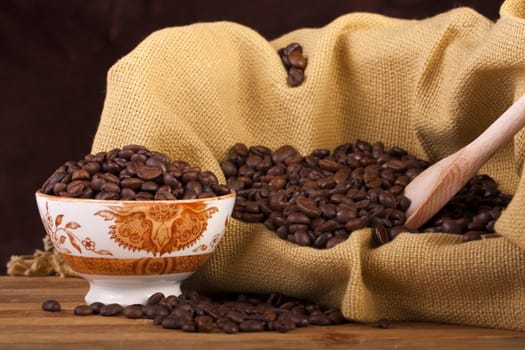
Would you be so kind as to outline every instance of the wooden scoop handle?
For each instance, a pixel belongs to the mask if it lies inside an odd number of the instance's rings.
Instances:
[[[436,163],[417,176],[414,180],[409,183],[405,189],[405,196],[411,200],[411,204],[407,212],[406,226],[411,229],[417,229],[436,214],[476,173],[501,146],[507,142],[520,130],[525,126],[525,94],[512,105],[481,134],[473,141],[455,153]]]

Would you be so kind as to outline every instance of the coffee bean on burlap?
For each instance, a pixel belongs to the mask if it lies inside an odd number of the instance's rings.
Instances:
[[[278,53],[285,68],[288,74],[287,78],[287,82],[288,86],[293,87],[298,86],[302,84],[305,78],[305,71],[307,64],[307,58],[303,54],[303,50],[301,45],[297,43],[292,43],[283,48],[279,49]]]

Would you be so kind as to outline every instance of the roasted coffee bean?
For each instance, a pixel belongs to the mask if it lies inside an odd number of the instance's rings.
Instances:
[[[279,332],[281,333],[285,333],[290,331],[296,328],[296,324],[290,319],[285,319],[281,320],[276,320],[272,322],[272,326],[274,330]]]
[[[83,180],[74,180],[66,186],[66,190],[69,195],[74,196],[79,196],[85,191],[88,186],[87,182]]]
[[[120,304],[116,303],[109,303],[111,304],[106,304],[100,307],[99,314],[102,316],[113,316],[121,314],[123,312],[123,308]]]
[[[443,232],[452,233],[458,233],[462,232],[462,228],[460,224],[455,220],[450,218],[445,218],[441,224],[441,228]]]
[[[294,51],[298,51],[298,52],[302,53],[302,47],[299,43],[293,42],[289,44],[284,48],[283,49],[283,54],[287,56]]]
[[[410,206],[410,201],[407,197],[403,196],[401,196],[398,200],[399,205],[398,206],[401,211],[405,212]]]
[[[331,219],[335,217],[336,217],[337,213],[338,206],[335,204],[329,203],[325,203],[327,204],[322,204],[320,205],[320,209],[322,216],[326,219]]]
[[[468,231],[462,235],[462,242],[468,242],[476,240],[481,240],[481,238],[484,232],[478,231]]]
[[[285,145],[278,148],[274,151],[271,154],[271,159],[274,165],[275,164],[284,163],[285,159],[289,157],[294,155],[298,153],[298,151],[293,147],[289,145]]]
[[[321,313],[317,314],[314,314],[309,316],[308,320],[310,325],[328,325],[332,324],[332,322],[330,318],[326,315]]]
[[[137,166],[137,176],[141,179],[146,181],[148,180],[152,180],[158,177],[162,174],[162,169],[158,167],[154,166],[141,165],[143,166]]]
[[[39,191],[44,193],[67,197],[82,198],[92,198],[102,200],[167,200],[205,198],[224,195],[230,193],[231,189],[223,184],[219,184],[215,175],[208,171],[203,171],[198,167],[193,167],[182,161],[171,161],[166,155],[143,148],[125,146],[121,149],[114,149],[110,151],[86,155],[82,161],[67,161],[54,172],[45,182]],[[225,162],[226,166],[223,170],[234,169],[237,176],[237,164]],[[242,146],[238,146],[239,152],[243,153]],[[269,157],[267,165],[272,165]]]
[[[172,308],[162,303],[155,306],[155,311],[154,315],[162,315],[166,316],[170,314],[171,314]],[[145,305],[144,307],[146,307]]]
[[[156,325],[161,325],[163,321],[167,316],[160,314],[158,315],[156,315],[153,320],[153,324]]]
[[[101,185],[100,191],[111,193],[109,192],[117,193],[117,195],[120,191],[120,187],[117,183],[111,182],[108,181]]]
[[[95,174],[100,172],[101,168],[101,164],[98,162],[92,161],[88,161],[83,167],[84,171],[85,169],[89,174],[91,176]]]
[[[289,319],[294,323],[296,327],[306,327],[310,325],[309,317],[304,314],[300,313],[294,313],[296,314],[291,314]],[[285,321],[288,318],[284,318]]]
[[[208,316],[196,316],[194,320],[196,328],[198,332],[203,332],[208,333],[214,330],[215,325],[212,317]]]
[[[73,171],[71,179],[74,181],[77,180],[89,180],[91,177],[90,173],[87,170],[83,169],[78,169],[74,171]]]
[[[373,238],[376,244],[378,245],[382,245],[388,243],[390,240],[390,236],[386,228],[380,223],[377,223],[373,229]]]
[[[50,312],[56,312],[61,311],[61,306],[59,302],[55,300],[51,299],[49,300],[47,300],[42,303],[42,310]]]
[[[286,217],[286,221],[288,225],[297,224],[309,225],[311,221],[311,219],[305,214],[301,212],[292,212]]]
[[[56,195],[58,195],[62,192],[66,191],[66,189],[67,185],[63,183],[59,182],[56,182],[52,187],[52,193]]]
[[[130,305],[123,308],[123,312],[122,312],[125,317],[133,319],[142,318],[143,316],[143,306],[141,305]]]
[[[277,52],[280,57],[283,64],[288,73],[288,77],[287,81],[288,85],[292,87],[300,85],[304,80],[304,72],[306,68],[307,64],[307,58],[303,54],[302,46],[297,43],[290,43],[287,47],[279,49]]]
[[[170,192],[161,190],[158,190],[155,194],[154,196],[154,200],[175,200],[177,199],[175,195]],[[216,195],[213,193],[211,193],[210,197],[214,197]]]
[[[113,183],[118,184],[120,180],[119,181],[119,177],[111,173],[107,172],[103,174],[102,173],[102,178],[106,181],[104,182],[109,182]]]
[[[145,181],[141,184],[140,189],[141,191],[145,191],[147,192],[154,193],[158,190],[159,186],[157,182],[153,181]]]
[[[183,323],[180,329],[184,332],[197,332],[195,331],[203,332],[203,330],[197,328],[196,323],[192,321],[187,321]]]
[[[336,230],[339,226],[339,225],[335,219],[331,219],[320,223],[318,227],[316,227],[317,231],[322,233],[327,232],[331,232]]]
[[[166,299],[163,293],[159,292],[155,293],[153,293],[153,294],[149,296],[146,302],[146,305],[157,305],[162,301]]]
[[[379,195],[378,200],[380,204],[387,208],[396,208],[397,206],[397,202],[395,196],[390,192],[386,191],[382,191]]]
[[[225,315],[225,317],[232,321],[237,323],[241,323],[244,320],[245,316],[243,312],[236,310],[230,310],[232,311],[228,311]]]
[[[238,333],[239,331],[239,326],[235,322],[229,321],[223,321],[220,327],[225,333],[230,334]]]
[[[120,183],[121,187],[126,188],[132,189],[133,190],[137,190],[141,187],[144,182],[144,181],[138,178],[134,177],[128,177],[130,178],[126,178],[122,179]]]
[[[327,314],[330,320],[331,320],[333,324],[342,324],[346,322],[346,320],[340,310],[332,310]]]
[[[342,224],[346,224],[349,220],[358,218],[357,217],[357,208],[341,207],[339,207],[336,214],[336,221]]]
[[[170,316],[168,316],[163,318],[161,322],[161,326],[166,329],[181,329],[181,328],[185,323],[189,321],[190,320],[182,320],[178,318]]]
[[[326,232],[321,234],[315,239],[313,247],[321,249],[326,247],[328,242],[333,236],[334,235],[330,232]]]
[[[233,163],[228,160],[223,160],[220,164],[222,170],[226,177],[233,177],[237,176],[237,167]]]
[[[198,181],[200,170],[199,168],[187,168],[185,172],[181,175],[181,182],[185,184],[192,181]]]
[[[94,198],[100,200],[119,200],[120,198],[118,193],[114,192],[106,192],[102,191],[97,193]]]
[[[292,67],[293,67],[304,70],[305,69],[307,64],[307,60],[305,56],[298,50],[293,50],[288,56],[288,61]]]
[[[325,248],[328,249],[329,249],[346,240],[348,238],[340,235],[336,235],[338,236],[334,236],[327,241]]]
[[[390,321],[387,319],[381,319],[378,323],[378,328],[386,329],[390,328]]]
[[[298,245],[305,246],[312,246],[313,241],[312,240],[312,239],[306,230],[301,229],[301,230],[296,231],[294,234],[294,240]]]
[[[102,185],[106,182],[99,174],[96,174],[92,177],[90,185],[93,190],[100,193]]]
[[[251,319],[247,319],[249,320],[242,321],[238,326],[240,331],[243,332],[259,332],[264,330],[264,326],[265,324],[263,321]]]
[[[90,304],[89,305],[94,315],[95,314],[99,314],[101,308],[104,304],[100,302],[94,302]]]
[[[74,315],[85,316],[94,314],[94,312],[90,305],[77,305],[74,309],[73,311]]]
[[[298,209],[309,217],[312,218],[320,217],[322,213],[320,208],[317,207],[315,200],[309,198],[303,197],[299,197],[301,198],[297,198],[296,203]]]
[[[350,232],[366,227],[369,223],[370,221],[368,217],[367,216],[363,216],[358,218],[353,219],[349,219],[345,224],[345,229]]]
[[[142,191],[141,191],[137,193],[135,197],[136,200],[152,200],[154,199],[154,195],[148,192]]]
[[[394,226],[390,228],[387,229],[389,237],[389,241],[393,240],[399,233],[404,232],[411,232],[411,230],[406,227],[402,225],[397,225],[399,226]]]

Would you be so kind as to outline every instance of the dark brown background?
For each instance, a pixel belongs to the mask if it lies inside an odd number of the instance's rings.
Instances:
[[[189,24],[200,21],[230,20],[244,24],[256,30],[269,40],[294,29],[323,26],[340,15],[356,11],[374,12],[396,17],[411,18],[425,18],[459,6],[470,6],[491,19],[497,19],[502,0],[472,0],[468,1],[430,0],[229,0],[216,1],[108,0],[73,1],[69,0],[1,0],[0,5],[0,114],[1,118],[0,141],[0,196],[2,203],[0,213],[0,273],[11,255],[32,253],[35,248],[41,248],[44,232],[38,216],[33,194],[54,169],[65,161],[81,159],[89,150],[97,125],[105,94],[105,73],[112,63],[136,46],[146,35],[159,28]]]

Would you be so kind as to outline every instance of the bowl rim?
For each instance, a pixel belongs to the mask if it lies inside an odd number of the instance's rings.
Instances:
[[[80,203],[84,202],[104,204],[141,204],[145,205],[160,204],[171,204],[175,203],[179,204],[201,202],[205,203],[210,202],[220,201],[228,199],[232,197],[235,198],[237,193],[231,189],[231,192],[227,194],[219,196],[201,198],[191,199],[158,200],[109,200],[89,198],[81,198],[60,196],[48,194],[43,193],[39,188],[35,193],[35,197],[39,197],[55,201],[72,202],[76,202]]]

